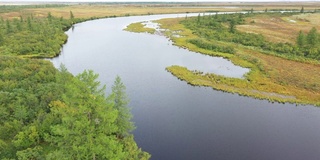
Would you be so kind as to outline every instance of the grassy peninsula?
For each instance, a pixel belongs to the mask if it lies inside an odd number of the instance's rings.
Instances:
[[[230,78],[213,74],[202,73],[198,71],[192,71],[182,66],[168,66],[167,69],[170,73],[192,85],[213,87],[215,89],[271,101],[307,104],[320,105],[320,52],[319,45],[320,43],[318,30],[319,29],[318,13],[301,13],[302,11],[291,13],[270,13],[266,10],[262,13],[256,13],[252,10],[247,12],[247,14],[238,13],[232,14],[200,14],[195,17],[189,17],[157,20],[161,24],[161,28],[166,29],[165,35],[169,37],[177,46],[186,48],[192,51],[207,55],[224,57],[230,60],[234,63],[243,67],[250,68],[250,72],[242,79],[236,78]]]
[[[143,23],[139,22],[135,23],[133,23],[126,27],[124,30],[132,32],[138,32],[136,33],[146,32],[152,34],[156,31],[155,29],[146,27]]]

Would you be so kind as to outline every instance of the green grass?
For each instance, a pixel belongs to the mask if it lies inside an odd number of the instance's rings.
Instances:
[[[202,86],[211,87],[217,90],[224,91],[231,93],[235,93],[246,96],[249,96],[260,99],[266,99],[272,102],[275,102],[273,101],[284,103],[284,102],[299,103],[303,103],[303,101],[301,101],[295,97],[294,96],[277,93],[261,91],[254,89],[256,88],[251,88],[251,86],[250,82],[245,79],[232,78],[228,78],[226,77],[213,74],[202,74],[198,72],[194,71],[191,71],[184,67],[178,66],[171,66],[166,68],[166,70],[175,76],[179,79],[187,82],[188,84],[196,86]],[[264,84],[259,84],[262,85],[266,85]]]
[[[142,24],[142,22],[136,22],[138,23],[133,23],[128,26],[124,30],[132,32],[143,33],[141,32],[146,32],[151,34],[155,33],[156,30],[152,28],[148,28],[144,26],[146,25]]]

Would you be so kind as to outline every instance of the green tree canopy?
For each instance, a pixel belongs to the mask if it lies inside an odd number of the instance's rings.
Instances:
[[[300,29],[299,34],[297,38],[297,44],[299,47],[303,47],[305,44],[305,35],[304,34]]]
[[[308,45],[313,46],[317,45],[318,43],[318,37],[317,30],[314,26],[309,32],[307,35],[307,41]]]
[[[118,111],[119,114],[115,122],[119,128],[118,135],[122,137],[128,135],[130,131],[131,131],[135,128],[133,123],[131,121],[132,115],[130,114],[130,110],[128,107],[128,102],[129,102],[126,94],[125,91],[126,88],[122,82],[120,77],[118,75],[115,80],[114,84],[112,87],[112,98],[114,102],[114,106],[119,112]]]
[[[133,139],[133,135],[129,133],[134,127],[130,121],[131,115],[127,108],[128,100],[125,95],[124,86],[119,77],[117,77],[113,89],[114,93],[107,97],[105,95],[105,87],[100,85],[97,74],[90,70],[84,72],[75,77],[70,74],[63,65],[60,67],[60,71],[55,70],[51,63],[41,60],[32,60],[9,57],[4,58],[0,56],[0,69],[10,71],[10,72],[0,72],[0,116],[0,159],[58,159],[149,159],[151,155],[140,150]],[[48,74],[42,74],[45,70]],[[16,69],[11,71],[11,67]],[[16,89],[18,84],[20,89]],[[34,88],[30,91],[29,87]]]

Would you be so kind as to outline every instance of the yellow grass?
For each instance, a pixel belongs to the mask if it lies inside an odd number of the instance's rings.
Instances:
[[[175,13],[198,12],[213,12],[217,11],[221,12],[226,11],[246,11],[252,8],[256,11],[262,11],[268,8],[269,10],[276,9],[293,9],[300,10],[302,5],[307,10],[312,10],[320,8],[320,3],[316,2],[309,2],[281,3],[241,3],[237,2],[231,3],[225,3],[221,2],[213,3],[202,3],[199,2],[195,3],[168,4],[115,4],[93,5],[85,4],[85,3],[78,5],[72,5],[64,7],[52,8],[44,8],[24,9],[18,12],[4,13],[0,15],[4,18],[17,18],[21,15],[26,16],[32,14],[39,17],[46,17],[49,11],[54,16],[68,18],[70,17],[70,11],[72,11],[75,17],[78,18],[104,17],[111,16],[125,16],[153,14]]]
[[[68,18],[70,17],[70,11],[72,11],[75,17],[78,18],[104,17],[111,16],[127,16],[153,14],[177,13],[196,12],[203,12],[214,9],[215,10],[219,10],[214,7],[206,8],[201,8],[179,7],[165,6],[161,7],[157,6],[132,5],[89,5],[83,4],[85,5],[75,5],[66,7],[54,8],[44,8],[26,9],[19,12],[13,12],[0,15],[5,18],[18,18],[21,14],[26,15],[30,15],[31,13],[35,16],[42,17],[46,17],[49,11],[54,16]]]
[[[282,42],[295,43],[298,34],[300,30],[306,33],[313,27],[316,27],[320,31],[320,13],[314,14],[307,13],[303,14],[286,17],[287,16],[281,17],[273,17],[269,15],[260,15],[253,17],[247,18],[246,21],[247,23],[244,25],[238,25],[237,28],[239,31],[251,33],[261,34],[265,36],[267,40],[274,42]],[[253,21],[255,23],[249,23]]]
[[[227,44],[233,46],[237,51],[232,57],[222,53],[210,53],[210,51],[202,49],[188,43],[187,44],[187,39],[195,38],[196,35],[179,23],[180,19],[164,19],[157,22],[162,23],[161,27],[172,31],[179,30],[183,38],[171,37],[176,45],[188,48],[193,51],[211,55],[227,57],[233,62],[241,66],[250,68],[252,70],[246,75],[246,79],[228,78],[211,74],[202,75],[179,66],[172,66],[167,68],[167,70],[180,79],[184,80],[193,85],[209,86],[215,89],[263,99],[267,99],[271,101],[303,103],[309,104],[320,105],[320,64],[311,64],[287,60],[283,58],[265,54],[254,48],[246,47],[231,43]]]

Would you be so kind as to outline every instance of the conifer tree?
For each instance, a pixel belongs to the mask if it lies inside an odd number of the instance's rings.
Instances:
[[[297,38],[297,44],[299,47],[303,47],[305,43],[305,36],[301,30],[300,30],[299,34]]]
[[[201,16],[199,12],[197,19],[197,22],[199,25],[200,21],[200,16]]]
[[[315,27],[313,27],[309,32],[307,35],[307,39],[308,45],[313,46],[315,46],[318,42],[318,38],[317,31]]]
[[[31,21],[32,18],[28,17],[27,20],[28,28],[31,32],[33,29]]]
[[[0,47],[2,45],[4,41],[4,37],[0,29]]]
[[[236,23],[235,25],[235,21],[233,18],[230,22],[229,27],[229,31],[232,33],[236,32],[235,31]]]
[[[112,87],[112,91],[114,102],[114,106],[117,111],[118,109],[118,116],[116,120],[116,124],[119,128],[119,136],[123,137],[128,135],[128,133],[134,129],[134,126],[132,122],[131,121],[132,116],[128,107],[128,102],[129,102],[126,94],[125,91],[126,88],[122,82],[120,77],[118,75],[115,80],[114,84]]]
[[[74,15],[72,11],[70,11],[70,19],[74,19]]]
[[[12,31],[12,27],[9,20],[7,18],[6,23],[6,25],[7,33],[11,33]]]
[[[304,8],[303,5],[300,11],[300,13],[304,13]]]

